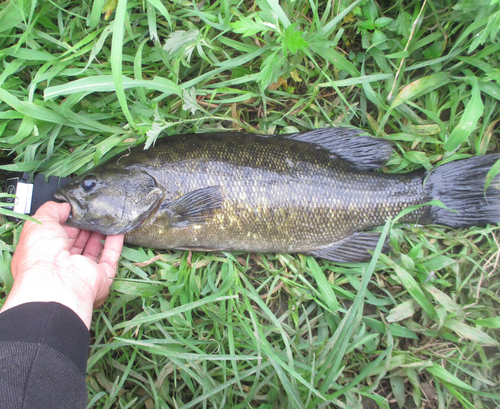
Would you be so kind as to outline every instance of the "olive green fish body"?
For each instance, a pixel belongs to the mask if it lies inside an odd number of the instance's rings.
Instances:
[[[133,148],[88,172],[70,186],[63,189],[62,196],[72,204],[74,211],[95,224],[95,229],[107,234],[127,233],[126,242],[152,248],[169,248],[289,253],[300,252],[339,261],[354,261],[368,258],[367,248],[373,249],[379,236],[360,233],[384,223],[388,217],[395,217],[405,207],[426,203],[432,199],[432,189],[424,188],[422,172],[398,175],[373,172],[378,166],[348,155],[353,149],[343,147],[345,138],[328,144],[329,139],[312,142],[291,137],[268,137],[236,133],[183,135],[161,139],[150,149]],[[129,219],[128,224],[107,231],[100,221],[100,214],[113,206],[124,208],[103,218],[107,223],[115,217]],[[426,223],[435,221],[432,207],[423,207],[405,217],[404,221]],[[75,191],[83,184],[94,184],[91,190],[101,190],[94,198],[84,198]],[[83,210],[89,202],[98,204],[93,211]],[[134,202],[127,210],[123,195]],[[387,142],[376,140],[381,149],[387,147]],[[132,180],[132,188],[125,181]]]
[[[179,228],[171,227],[171,213],[159,209],[139,228],[127,234],[127,241],[152,247],[169,248],[234,249],[259,252],[304,252],[327,246],[359,230],[367,229],[383,224],[389,216],[393,217],[409,205],[422,203],[428,200],[423,193],[421,176],[387,175],[357,171],[342,160],[332,160],[328,151],[315,149],[303,143],[279,138],[268,139],[237,134],[230,138],[187,137],[182,140],[156,147],[146,161],[157,165],[147,170],[159,180],[167,193],[165,200],[171,201],[197,190],[219,185],[223,202],[204,223]]]

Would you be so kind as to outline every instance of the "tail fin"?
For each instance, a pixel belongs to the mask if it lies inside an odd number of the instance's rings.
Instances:
[[[484,188],[487,174],[490,169],[500,157],[499,153],[484,156],[474,157],[445,164],[430,173],[425,184],[426,188],[432,199],[438,199],[450,209],[456,210],[458,214],[439,207],[433,206],[431,211],[433,223],[446,225],[455,228],[500,222],[500,174],[496,177],[484,193]]]

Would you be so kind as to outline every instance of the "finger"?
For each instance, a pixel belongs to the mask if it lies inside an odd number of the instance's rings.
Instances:
[[[81,230],[77,228],[63,225],[64,226],[62,226],[66,233],[68,237],[69,241],[71,247],[73,247],[75,242],[77,239],[79,235]]]
[[[97,262],[99,256],[104,247],[101,241],[105,239],[105,236],[103,234],[96,232],[92,232],[86,245],[84,250],[83,255]]]
[[[70,249],[70,253],[73,254],[82,254],[82,253],[86,246],[90,236],[91,232],[86,230],[80,230],[78,235],[74,241],[73,245]]]
[[[101,307],[104,303],[108,297],[109,295],[109,290],[107,293],[100,298],[95,300],[93,305],[93,309],[97,309]]]
[[[96,309],[101,307],[107,299],[110,293],[109,289],[112,283],[112,279],[108,279],[109,282],[106,287],[100,289],[100,291],[97,295],[95,300],[94,301],[93,308]]]
[[[69,216],[71,210],[71,206],[67,203],[58,203],[50,201],[42,205],[33,216],[36,219],[40,221],[56,222],[61,225],[66,221]],[[32,222],[26,222],[29,223],[34,223]]]
[[[47,202],[38,209],[34,216],[40,223],[27,221],[23,227],[14,257],[16,261],[22,255],[22,259],[26,258],[35,243],[44,243],[46,246],[46,252],[51,253],[59,251],[59,249],[69,249],[69,244],[67,241],[67,234],[61,226],[61,223],[65,221],[69,215],[70,207],[68,204],[60,204],[53,202]]]
[[[39,208],[33,217],[41,223],[27,221],[25,224],[22,231],[20,240],[22,241],[25,237],[32,236],[36,234],[44,234],[48,229],[54,232],[59,232],[59,234],[63,234],[60,226],[68,217],[70,210],[70,206],[67,204],[60,204],[53,202],[47,202]]]
[[[123,246],[124,239],[124,235],[115,235],[111,236],[107,236],[101,258],[98,264],[103,267],[109,277],[114,277],[116,274],[117,265]]]

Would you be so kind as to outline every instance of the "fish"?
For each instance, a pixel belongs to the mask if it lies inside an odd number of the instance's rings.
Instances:
[[[359,129],[346,127],[330,127],[299,133],[273,136],[232,132],[196,133],[159,138],[153,147],[136,146],[83,173],[56,193],[58,199],[68,202],[72,209],[67,225],[108,235],[125,234],[125,241],[133,245],[159,249],[184,249],[206,251],[240,251],[260,253],[299,253],[342,263],[368,261],[380,238],[380,233],[371,231],[410,206],[417,206],[416,210],[401,217],[400,223],[439,224],[455,228],[500,222],[500,183],[496,177],[485,191],[486,174],[499,158],[497,153],[450,162],[429,171],[419,170],[398,175],[380,171],[393,154],[393,144],[386,140],[365,135]],[[425,205],[432,200],[439,200],[445,206]]]

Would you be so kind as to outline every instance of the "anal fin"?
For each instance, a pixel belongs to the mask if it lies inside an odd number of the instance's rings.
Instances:
[[[311,255],[315,257],[326,259],[331,261],[347,263],[367,261],[371,259],[371,255],[367,250],[375,250],[376,247],[380,238],[380,234],[376,233],[357,232],[339,241],[334,243],[327,247],[311,251],[306,255]],[[389,246],[385,243],[382,252],[388,252]]]

